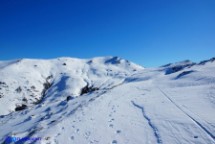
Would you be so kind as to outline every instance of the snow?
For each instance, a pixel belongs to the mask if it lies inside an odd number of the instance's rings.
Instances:
[[[2,96],[0,99],[0,143],[3,143],[8,136],[21,137],[41,138],[41,140],[33,142],[44,144],[59,144],[63,143],[68,144],[104,144],[164,144],[168,143],[175,144],[206,144],[215,144],[215,77],[214,73],[215,69],[215,63],[213,60],[205,61],[204,64],[195,64],[189,61],[185,61],[156,68],[145,68],[118,57],[101,57],[90,59],[78,59],[65,57],[48,60],[42,60],[24,59],[17,61],[0,62],[0,81],[5,83],[0,84],[0,93]],[[20,111],[15,111],[16,106],[22,104],[27,105],[27,109]],[[86,86],[94,88],[93,90],[83,94],[80,93]],[[181,67],[175,71],[171,71],[171,73],[166,73],[168,68]],[[16,91],[19,86],[23,89],[20,93]],[[51,85],[44,90],[44,83]],[[28,101],[23,101],[24,97]],[[73,98],[68,100],[69,96]]]

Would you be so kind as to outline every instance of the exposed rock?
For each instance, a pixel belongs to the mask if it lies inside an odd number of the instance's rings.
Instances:
[[[80,95],[81,95],[95,91],[99,90],[99,88],[91,86],[90,88],[89,85],[86,85],[85,87],[81,89],[81,91]]]
[[[21,106],[17,106],[15,109],[15,111],[19,111],[23,110],[27,108],[27,105],[23,104]]]
[[[176,78],[177,79],[178,79],[182,77],[191,73],[196,72],[192,70],[189,71],[185,71],[179,74]]]
[[[67,96],[66,100],[67,102],[75,98],[71,96]]]
[[[209,62],[214,62],[215,61],[215,57],[212,58],[208,60],[205,60],[200,62],[199,65],[204,65]]]

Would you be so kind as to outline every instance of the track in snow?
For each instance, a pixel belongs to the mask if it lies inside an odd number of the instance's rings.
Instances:
[[[205,131],[205,133],[215,141],[215,136],[205,127],[199,122],[194,118],[186,112],[177,104],[162,90],[159,88],[158,88],[163,95],[173,104],[181,111],[186,115],[197,125],[204,131]]]
[[[156,126],[152,123],[150,118],[146,115],[144,107],[137,104],[133,101],[131,101],[134,106],[143,111],[142,112],[142,113],[144,117],[147,121],[152,130],[153,130],[154,134],[155,137],[158,144],[162,144],[162,141],[160,135]]]

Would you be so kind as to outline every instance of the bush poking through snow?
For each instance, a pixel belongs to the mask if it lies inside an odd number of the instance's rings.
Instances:
[[[27,102],[27,99],[24,97],[22,100],[22,101]]]
[[[35,102],[34,103],[34,104],[38,104],[42,102],[43,98],[44,98],[47,91],[52,85],[53,84],[48,81],[48,80],[52,78],[53,78],[52,74],[50,77],[49,75],[46,79],[46,81],[43,85],[44,88],[43,89],[41,93],[41,98],[39,99]]]
[[[37,88],[35,86],[31,86],[31,89],[35,90]]]
[[[17,93],[21,93],[22,92],[22,88],[20,86],[15,90]]]
[[[6,85],[6,83],[1,81],[0,80],[0,85]]]
[[[53,75],[51,75],[47,77],[46,80],[49,80],[53,78]]]

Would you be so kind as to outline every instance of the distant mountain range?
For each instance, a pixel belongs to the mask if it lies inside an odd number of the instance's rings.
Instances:
[[[197,63],[192,62],[188,60],[172,64],[172,63],[156,68],[145,68],[129,61],[118,57],[99,57],[91,59],[79,59],[64,57],[49,60],[33,59],[25,59],[6,61],[0,61],[0,143],[19,143],[64,144],[167,144],[215,144],[215,58]]]

